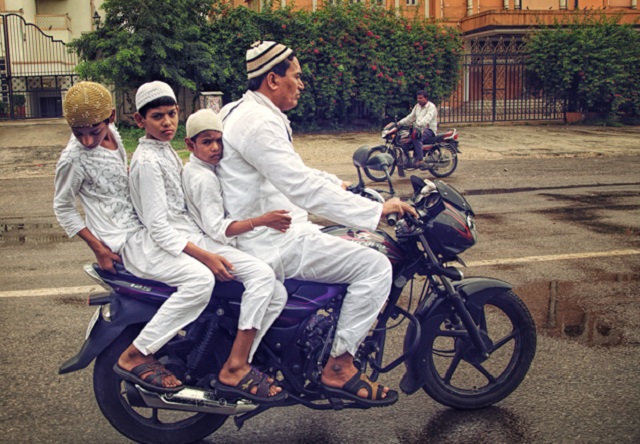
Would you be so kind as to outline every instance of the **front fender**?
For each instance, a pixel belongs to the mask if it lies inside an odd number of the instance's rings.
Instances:
[[[130,325],[141,324],[146,324],[154,315],[158,307],[135,299],[121,297],[116,294],[112,294],[110,304],[111,320],[107,321],[100,315],[88,336],[77,354],[62,364],[59,370],[59,374],[65,374],[85,368]]]
[[[431,351],[426,344],[430,330],[439,326],[444,317],[451,311],[451,305],[443,298],[439,297],[434,293],[421,304],[416,311],[415,316],[420,320],[421,344],[417,351],[405,362],[406,370],[400,384],[401,390],[407,394],[412,394],[425,384],[427,375],[422,369],[427,356]],[[465,305],[475,320],[488,298],[497,291],[509,291],[513,286],[506,282],[491,278],[476,277],[478,278],[470,278],[454,283],[454,287],[466,302]],[[404,352],[407,352],[417,333],[416,328],[409,324],[404,341]]]

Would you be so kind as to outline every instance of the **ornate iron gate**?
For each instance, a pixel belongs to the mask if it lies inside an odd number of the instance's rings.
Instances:
[[[80,80],[74,70],[77,64],[77,56],[68,52],[65,44],[43,33],[36,25],[28,23],[18,14],[1,14],[0,22],[0,120],[15,119],[62,117],[62,99],[67,90]]]
[[[453,123],[546,120],[560,120],[564,118],[564,104],[562,100],[534,93],[528,90],[525,79],[526,56],[522,49],[522,42],[513,38],[507,41],[501,38],[497,40],[488,39],[470,41],[470,51],[463,56],[462,73],[457,89],[450,97],[439,104],[439,123]]]

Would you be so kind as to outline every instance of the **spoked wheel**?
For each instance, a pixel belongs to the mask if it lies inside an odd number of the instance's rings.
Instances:
[[[389,168],[389,177],[395,172],[397,158],[394,149],[389,150],[385,145],[380,145],[370,149],[367,160],[373,156],[377,154],[383,153],[387,153],[391,155],[394,159],[393,164]],[[384,171],[379,171],[370,169],[365,166],[363,168],[366,175],[369,179],[375,182],[383,182],[387,180]]]
[[[475,323],[480,326],[481,336],[489,351],[489,358],[483,357],[474,346],[464,327],[455,315],[445,314],[430,319],[431,325],[426,345],[431,348],[424,366],[428,376],[423,388],[428,395],[441,404],[458,409],[475,409],[490,406],[502,400],[514,391],[523,380],[535,355],[536,345],[536,334],[534,321],[524,303],[511,291],[497,291],[488,298],[479,313],[472,313]]]
[[[125,436],[140,443],[166,444],[189,443],[198,441],[215,432],[229,416],[177,411],[135,406],[136,402],[129,399],[124,381],[119,378],[113,370],[113,366],[121,354],[132,342],[139,332],[141,328],[129,327],[97,358],[94,369],[94,391],[99,407],[112,426]]]
[[[434,148],[432,153],[430,155],[430,163],[434,164],[427,170],[434,176],[440,178],[446,177],[452,174],[457,167],[458,159],[456,150],[451,146],[447,144]]]

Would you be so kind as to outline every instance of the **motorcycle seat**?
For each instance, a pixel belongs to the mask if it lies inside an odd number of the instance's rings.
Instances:
[[[160,305],[175,292],[176,288],[154,280],[139,278],[131,273],[121,264],[115,263],[116,274],[100,269],[98,264],[94,263],[93,268],[103,281],[112,287],[117,293],[148,302]],[[305,299],[309,298],[313,299],[323,295],[328,295],[332,297],[337,294],[345,291],[346,285],[342,284],[328,284],[304,281],[293,279],[288,279],[283,283],[290,297]],[[237,281],[216,282],[209,305],[223,299],[240,301],[244,290],[243,284]]]

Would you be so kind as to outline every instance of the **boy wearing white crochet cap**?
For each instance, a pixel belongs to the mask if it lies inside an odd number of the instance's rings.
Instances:
[[[249,220],[235,221],[225,217],[220,184],[215,172],[215,167],[223,156],[222,135],[222,123],[220,117],[210,109],[202,109],[191,115],[186,122],[186,145],[191,153],[189,162],[185,165],[182,173],[183,187],[189,212],[203,232],[220,244],[213,252],[224,255],[234,266],[234,273],[238,281],[243,282],[245,289],[241,304],[237,335],[230,355],[220,371],[215,387],[219,395],[238,395],[257,402],[272,401],[281,398],[271,381],[250,365],[254,353],[264,335],[283,309],[287,299],[287,293],[282,283],[276,280],[273,270],[264,262],[235,248],[235,236],[259,229],[272,229],[284,232],[288,229],[291,219],[285,210],[276,210]]]
[[[203,234],[188,214],[181,182],[182,163],[170,143],[177,130],[179,109],[173,89],[164,82],[155,81],[141,85],[136,94],[136,111],[134,118],[138,126],[145,129],[146,135],[139,139],[139,144],[131,160],[129,181],[132,203],[148,235],[135,245],[136,249],[144,253],[147,261],[131,264],[129,271],[140,277],[159,280],[178,289],[161,307],[130,346],[123,352],[113,370],[122,378],[135,383],[147,382],[157,389],[168,390],[180,388],[183,384],[152,358],[153,354],[165,345],[177,332],[196,319],[208,304],[216,279],[225,281],[233,279],[233,265],[223,257],[209,251],[215,247],[215,242]]]

